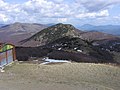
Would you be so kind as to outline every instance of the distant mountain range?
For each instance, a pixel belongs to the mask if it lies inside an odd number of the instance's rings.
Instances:
[[[87,24],[77,27],[82,30],[89,31],[97,31],[106,33],[116,35],[120,35],[120,25],[104,25],[96,26],[88,24]]]
[[[120,63],[120,39],[118,36],[114,35],[101,32],[97,32],[99,31],[98,29],[101,28],[100,31],[103,31],[101,27],[101,26],[97,29],[98,30],[92,29],[96,27],[97,28],[99,26],[86,25],[82,26],[82,27],[80,30],[70,24],[64,24],[60,23],[56,24],[48,24],[48,25],[33,23],[21,23],[17,22],[17,23],[10,24],[8,25],[4,25],[0,27],[0,42],[4,42],[11,43],[17,46],[16,50],[17,52],[17,59],[22,60],[27,60],[31,58],[31,57],[35,57],[39,58],[43,57],[47,57],[51,58],[56,59],[70,60],[78,62],[82,62],[109,63]],[[113,30],[108,28],[109,27],[113,28],[112,27],[112,26],[106,26],[106,31]],[[118,32],[114,32],[114,34],[116,33],[120,33]],[[87,29],[91,29],[92,30],[87,30]],[[118,28],[120,26],[116,27]],[[118,30],[117,29],[113,29],[116,30]]]
[[[114,38],[116,38],[116,36],[112,35],[105,33],[107,34],[100,32],[98,32],[99,30],[93,30],[92,28],[96,27],[95,26],[89,25],[84,25],[80,28],[83,28],[79,30],[73,26],[69,24],[61,24],[63,23],[56,24],[50,23],[52,24],[47,24],[43,25],[45,24],[31,23],[21,23],[17,22],[15,23],[6,25],[2,24],[1,23],[0,32],[0,38],[1,42],[9,42],[14,44],[17,45],[19,41],[23,40],[23,41],[27,40],[29,42],[30,40],[35,42],[39,42],[35,44],[35,46],[38,45],[42,44],[47,42],[47,43],[52,40],[53,41],[59,38],[62,38],[64,36],[69,36],[80,37],[82,39],[91,41],[94,40],[99,40],[110,39],[110,40]],[[119,34],[120,32],[114,32],[111,34],[115,33]],[[112,31],[110,30],[105,30],[108,31]],[[87,30],[90,29],[92,30]],[[33,39],[34,36],[34,41]],[[103,29],[100,30],[101,31]],[[30,43],[29,45],[31,45]]]
[[[50,23],[48,24],[44,24],[49,27],[50,26],[52,26],[56,24],[54,23]]]

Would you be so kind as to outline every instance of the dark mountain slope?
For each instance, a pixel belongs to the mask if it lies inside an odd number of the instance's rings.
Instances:
[[[25,60],[26,58],[29,59],[32,57],[39,57],[37,58],[44,57],[48,57],[54,59],[70,60],[72,61],[81,62],[98,63],[116,63],[113,58],[112,54],[111,54],[107,51],[106,50],[102,50],[100,47],[96,47],[91,44],[87,43],[87,42],[81,39],[76,37],[72,37],[66,36],[67,37],[60,38],[43,46],[37,47],[30,47],[26,48],[24,47],[15,49],[17,50],[17,58],[20,60]]]
[[[77,52],[77,53],[79,52],[86,55],[96,58],[101,61],[98,62],[114,62],[112,55],[113,54],[111,54],[107,51],[102,49],[99,47],[94,46],[88,42],[77,37],[72,38],[74,37],[64,37],[62,38],[61,38],[57,40],[46,45],[44,45],[48,48],[50,48],[58,50],[62,50],[70,52]]]

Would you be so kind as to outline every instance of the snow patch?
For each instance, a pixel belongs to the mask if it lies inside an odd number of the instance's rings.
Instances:
[[[77,48],[74,48],[75,51]]]
[[[44,58],[44,61],[46,62],[40,63],[43,65],[51,63],[59,63],[61,62],[66,63],[71,61],[63,60],[58,60],[46,58]]]
[[[58,50],[61,50],[63,48],[58,48]]]
[[[77,50],[78,52],[82,52],[82,50]]]
[[[66,46],[67,46],[67,44],[63,44]]]
[[[54,47],[53,45],[52,47]]]
[[[95,46],[99,46],[99,44],[98,43],[94,43],[91,45]]]
[[[0,67],[0,72],[3,72],[1,73],[5,72],[4,67]]]
[[[111,49],[114,47],[110,46]]]

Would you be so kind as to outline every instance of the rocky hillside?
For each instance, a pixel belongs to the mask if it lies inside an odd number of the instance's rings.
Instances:
[[[58,39],[66,36],[75,37],[80,37],[80,33],[84,33],[82,31],[78,30],[73,26],[69,24],[63,24],[59,23],[61,24],[57,24],[42,30],[43,31],[41,31],[37,33],[31,37],[20,42],[20,43],[25,46],[32,45],[30,46],[34,46],[36,45],[33,45],[33,42],[37,44],[36,46],[46,45],[44,44],[46,44],[54,41]]]

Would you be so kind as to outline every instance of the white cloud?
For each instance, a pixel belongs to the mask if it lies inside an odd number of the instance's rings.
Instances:
[[[1,14],[0,12],[0,23],[2,21],[6,22],[10,19],[4,14]]]
[[[67,22],[68,19],[66,18],[58,18],[58,22],[64,23],[62,22]]]
[[[89,13],[84,13],[76,15],[76,18],[90,18],[103,17],[109,16],[108,10],[104,10],[96,13],[95,12]]]
[[[120,4],[120,0],[105,0],[107,1],[103,0],[76,0],[79,5],[81,5],[82,3],[83,7],[84,7],[90,12],[92,12],[102,10],[108,8],[113,5]]]
[[[64,0],[52,0],[55,2],[59,3],[64,2]]]
[[[70,18],[79,19],[90,18],[107,17],[109,16],[108,7],[112,5],[120,3],[120,0],[110,0],[105,2],[104,0],[77,0],[77,4],[76,2],[70,3],[65,3],[64,4],[65,0],[30,0],[21,4],[12,4],[8,3],[3,0],[0,0],[0,22],[5,22],[9,23],[14,22],[35,22],[39,23],[44,22],[52,23],[49,21],[60,22],[67,22],[69,18],[70,21]],[[45,21],[46,20],[48,21]]]

